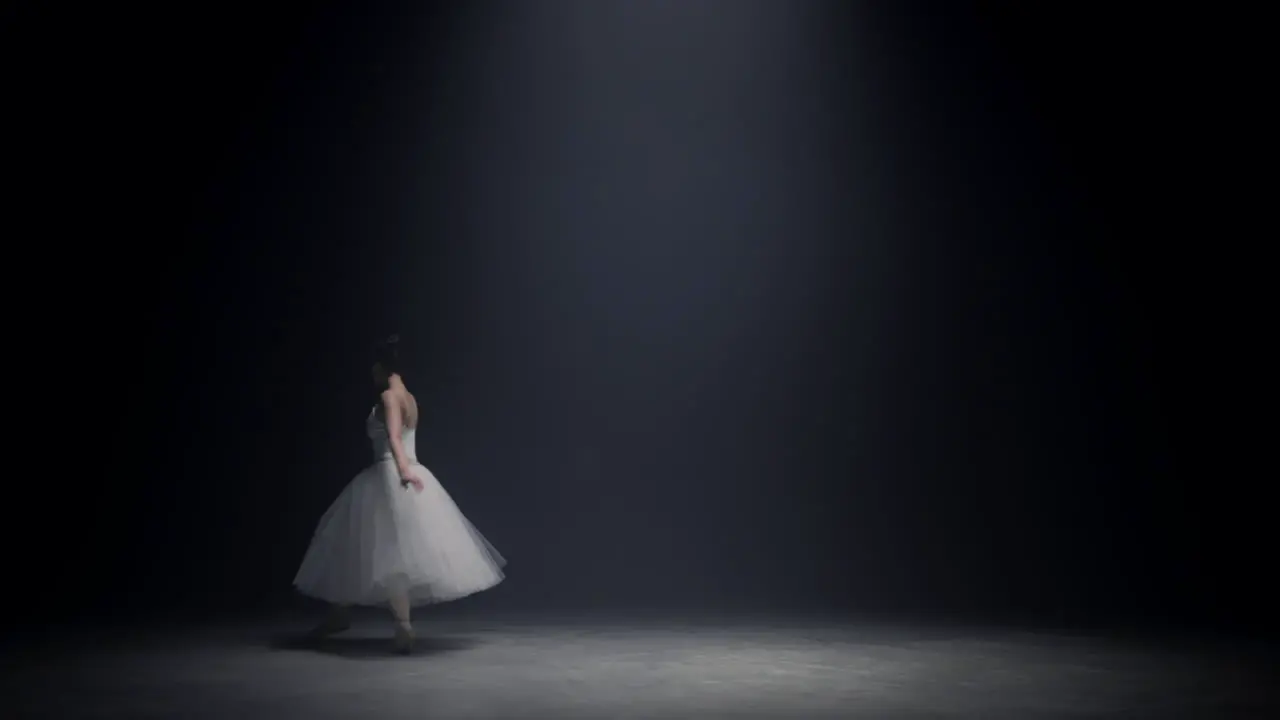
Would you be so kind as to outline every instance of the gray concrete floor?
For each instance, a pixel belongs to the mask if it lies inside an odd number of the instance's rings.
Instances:
[[[223,624],[50,635],[3,653],[3,717],[166,718],[415,718],[562,718],[681,718],[691,720],[723,718],[880,718],[966,718],[1036,720],[1043,718],[1280,718],[1275,657],[1237,645],[1106,639],[995,629],[805,622],[736,622],[493,620],[420,621],[417,654],[406,658],[389,654],[389,623],[369,618],[343,636],[315,645],[299,640],[306,624],[296,621]]]

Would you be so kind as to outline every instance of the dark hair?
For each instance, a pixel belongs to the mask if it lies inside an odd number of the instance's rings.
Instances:
[[[399,373],[401,369],[399,348],[400,340],[398,335],[392,334],[376,344],[374,356],[375,360],[388,375]]]

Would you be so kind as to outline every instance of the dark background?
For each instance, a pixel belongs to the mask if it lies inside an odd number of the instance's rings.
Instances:
[[[424,410],[419,452],[469,517],[510,560],[508,582],[457,607],[479,612],[697,609],[932,613],[1072,624],[1153,622],[1259,629],[1273,600],[1260,487],[1269,474],[1249,448],[1249,378],[1239,338],[1256,333],[1229,291],[1250,247],[1234,210],[1230,60],[1234,20],[1196,11],[1103,11],[1071,3],[578,2],[361,4],[274,10],[199,3],[40,18],[13,11],[11,28],[39,47],[15,62],[12,114],[30,122],[13,140],[29,188],[13,211],[14,264],[15,311],[22,360],[17,393],[46,388],[28,419],[38,471],[15,492],[6,534],[29,617],[194,616],[303,607],[289,585],[318,516],[367,460],[370,344],[390,330],[404,335],[411,356],[407,380]],[[43,383],[40,369],[56,366],[63,382]]]

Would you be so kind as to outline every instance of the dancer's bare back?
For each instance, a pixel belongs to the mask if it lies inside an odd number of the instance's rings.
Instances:
[[[390,421],[392,417],[398,419],[403,428],[410,430],[416,429],[419,417],[416,399],[406,388],[389,388],[382,393],[382,398],[384,405],[383,409],[386,419]]]

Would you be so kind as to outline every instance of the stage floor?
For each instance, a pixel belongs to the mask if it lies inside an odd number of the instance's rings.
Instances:
[[[689,720],[724,718],[821,718],[1038,720],[1044,718],[1193,718],[1197,720],[1280,717],[1277,658],[1259,648],[1222,641],[1084,636],[1022,630],[934,625],[767,620],[736,621],[488,619],[430,621],[429,615],[416,622],[420,638],[415,656],[391,655],[388,619],[363,616],[349,633],[316,645],[303,642],[304,621],[284,620],[66,632],[31,636],[3,652],[4,717],[313,719],[556,718],[679,718]]]

